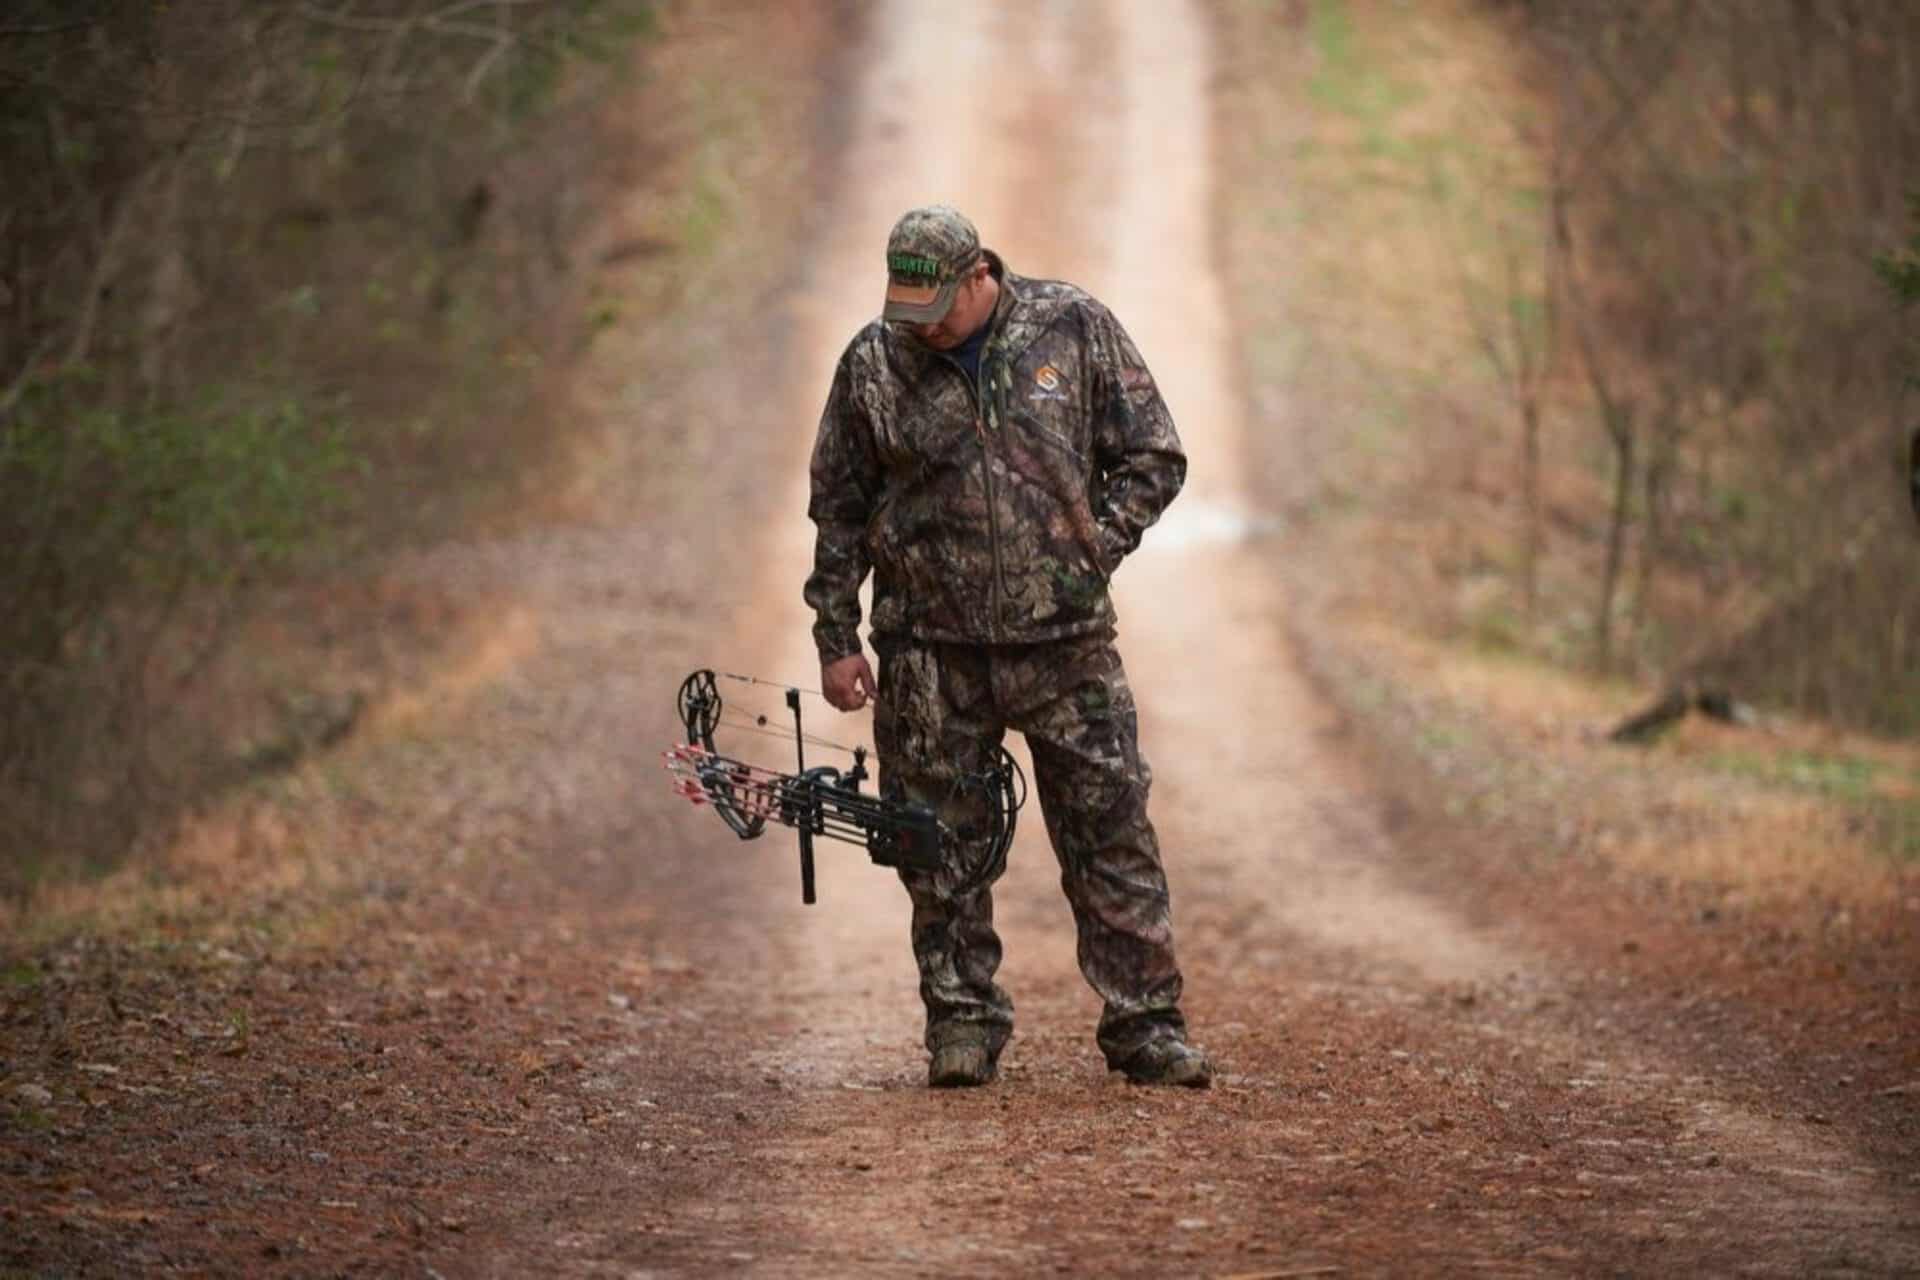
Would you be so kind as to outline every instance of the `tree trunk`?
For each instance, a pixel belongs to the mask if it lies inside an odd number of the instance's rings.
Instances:
[[[1601,407],[1615,452],[1615,473],[1606,550],[1599,601],[1595,623],[1595,667],[1602,671],[1611,669],[1613,656],[1613,616],[1625,552],[1626,531],[1629,523],[1635,459],[1635,440],[1631,408],[1619,403]]]

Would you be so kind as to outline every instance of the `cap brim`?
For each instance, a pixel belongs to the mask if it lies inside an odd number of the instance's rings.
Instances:
[[[883,316],[884,320],[921,324],[937,323],[945,317],[952,305],[960,280],[956,279],[937,286],[933,285],[915,286],[890,281],[886,294]]]

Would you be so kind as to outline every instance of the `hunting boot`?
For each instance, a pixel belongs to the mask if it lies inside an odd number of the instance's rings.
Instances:
[[[996,1063],[987,1048],[979,1043],[962,1041],[943,1045],[932,1054],[929,1067],[929,1085],[936,1088],[975,1087],[990,1083],[996,1076]]]
[[[1148,1042],[1120,1065],[1131,1083],[1145,1085],[1169,1085],[1203,1089],[1210,1087],[1213,1073],[1211,1064],[1204,1052],[1179,1039],[1163,1038]]]

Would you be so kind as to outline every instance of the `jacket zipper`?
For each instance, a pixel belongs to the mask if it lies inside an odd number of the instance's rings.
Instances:
[[[975,414],[974,429],[981,448],[983,475],[986,493],[991,565],[989,634],[993,641],[999,641],[1002,624],[1002,564],[989,444],[985,413],[985,396],[980,379],[987,374],[986,352],[983,345],[978,374],[970,379],[957,360],[943,353],[939,356],[962,376],[974,401]]]

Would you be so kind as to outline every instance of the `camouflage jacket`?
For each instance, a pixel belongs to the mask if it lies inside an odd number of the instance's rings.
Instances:
[[[817,614],[814,636],[823,662],[860,651],[858,589],[870,568],[875,576],[872,630],[936,641],[1027,644],[1105,629],[1115,622],[1107,580],[1181,488],[1187,463],[1170,414],[1138,350],[1108,309],[1073,284],[1021,278],[988,254],[1000,290],[975,383],[952,357],[877,319],[855,335],[839,362],[812,456],[809,514],[817,526],[815,562],[803,594]]]

